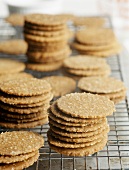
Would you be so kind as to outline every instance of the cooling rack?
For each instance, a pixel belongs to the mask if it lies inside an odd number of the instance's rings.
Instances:
[[[111,129],[108,135],[108,140],[107,144],[103,150],[90,156],[84,157],[71,157],[65,156],[55,152],[49,148],[47,141],[46,133],[49,127],[49,125],[48,124],[43,126],[35,127],[37,128],[28,129],[26,130],[31,130],[37,132],[43,136],[44,136],[45,142],[45,146],[40,149],[40,156],[37,162],[32,166],[26,169],[29,170],[92,170],[90,169],[95,170],[99,169],[104,170],[111,170],[113,169],[118,170],[120,169],[129,170],[129,121],[128,106],[128,102],[127,97],[125,100],[120,103],[116,105],[116,111],[112,116],[108,117],[108,121],[110,125],[110,129]],[[8,24],[2,19],[0,19],[0,39],[3,40],[13,38],[22,38],[22,28],[18,27],[12,27]],[[113,56],[107,59],[107,61],[111,67],[112,71],[112,72],[111,76],[115,77],[121,80],[123,80],[123,75],[121,67],[121,60],[120,60],[122,53],[121,55]],[[19,59],[20,60],[25,61],[26,59],[24,55],[17,56],[11,55],[0,54],[0,57]],[[39,78],[48,75],[46,76],[51,75],[51,73],[44,73],[34,72],[34,71],[30,73]],[[9,130],[9,129],[0,128],[0,132],[10,131]],[[52,74],[55,75],[62,74],[58,72],[60,71],[54,71]],[[109,18],[107,18],[107,21],[110,27],[112,27]],[[28,70],[25,71],[29,72]]]

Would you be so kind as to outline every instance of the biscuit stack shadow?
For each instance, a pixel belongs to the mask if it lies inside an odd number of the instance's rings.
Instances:
[[[44,139],[39,134],[28,131],[12,131],[14,132],[9,132],[1,133],[0,136],[0,169],[3,170],[21,170],[30,166],[34,164],[33,163],[37,161],[39,156],[39,148],[43,146],[44,142]]]
[[[26,78],[22,79],[16,78],[15,80],[11,80],[5,81],[4,82],[0,84],[0,126],[8,128],[29,128],[33,127],[47,123],[48,119],[47,109],[49,108],[49,103],[52,98],[51,89],[50,85],[44,80],[40,80],[35,78]]]
[[[66,21],[64,20],[59,16],[50,15],[38,14],[30,14],[25,17],[24,34],[25,39],[28,44],[27,58],[28,58],[27,68],[32,70],[41,71],[51,71],[59,69],[62,65],[63,60],[69,56],[71,52],[71,51],[67,43],[69,38],[68,31],[66,25]]]
[[[93,154],[103,149],[106,144],[107,140],[107,134],[109,131],[109,126],[107,122],[106,116],[111,115],[115,109],[114,106],[113,102],[111,101],[107,98],[102,96],[84,93],[71,93],[58,99],[50,108],[49,115],[49,122],[50,128],[48,132],[48,141],[51,148],[57,152],[70,156],[83,156]]]
[[[118,41],[113,32],[113,30],[109,29],[102,28],[100,29],[90,28],[92,29],[87,29],[78,31],[75,36],[75,40],[76,40],[72,45],[72,47],[76,49],[80,54],[85,54],[98,57],[106,57],[114,55],[120,53],[122,48]]]

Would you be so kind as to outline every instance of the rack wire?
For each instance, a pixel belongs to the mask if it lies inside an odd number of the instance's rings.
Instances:
[[[57,153],[49,148],[49,145],[48,145],[46,133],[49,127],[49,125],[48,124],[27,130],[31,130],[39,133],[44,137],[45,141],[45,145],[40,150],[40,156],[37,162],[32,166],[27,169],[30,170],[91,170],[89,169],[95,170],[99,169],[104,170],[120,169],[129,170],[129,121],[128,106],[127,97],[125,100],[120,103],[116,105],[116,111],[112,116],[108,117],[108,121],[111,129],[108,135],[108,140],[107,144],[102,151],[100,151],[90,156],[85,157],[70,157]],[[22,29],[18,27],[12,27],[9,25],[5,23],[3,19],[1,19],[0,22],[0,38],[3,40],[13,38],[21,38],[22,36],[21,31],[22,33]],[[111,76],[115,77],[121,80],[123,80],[123,75],[122,75],[120,59],[120,55],[116,55],[118,56],[113,56],[107,59],[108,62],[111,67],[112,71],[112,75]],[[3,54],[0,54],[0,57],[19,59],[20,60],[25,61],[26,59],[24,55],[16,56],[11,56]],[[30,72],[37,77],[42,77],[47,74],[43,74],[38,72]],[[0,132],[4,132],[10,129],[6,129],[1,127]],[[56,75],[60,73],[55,71],[53,74]],[[4,30],[5,34],[2,34],[2,30]],[[110,27],[111,25],[110,20],[108,20],[109,22]],[[47,75],[52,74],[48,73]]]

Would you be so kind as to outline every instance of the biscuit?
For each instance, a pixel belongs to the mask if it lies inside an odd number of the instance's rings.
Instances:
[[[16,156],[17,155],[29,153],[37,150],[44,145],[44,140],[42,136],[36,133],[29,131],[11,131],[13,132],[9,132],[1,133],[0,136],[0,141],[1,145],[0,146],[0,155]]]
[[[58,123],[65,126],[75,126],[73,127],[80,126],[84,126],[92,124],[100,123],[105,120],[104,118],[102,119],[95,120],[92,122],[89,121],[88,123],[88,120],[85,120],[86,123],[76,122],[78,123],[74,122],[70,122],[62,119],[63,118],[56,117],[53,113],[49,111],[49,116],[51,120],[53,120]]]
[[[81,30],[77,32],[75,37],[77,40],[79,42],[83,44],[94,45],[103,45],[110,44],[110,42],[112,42],[116,41],[116,39],[115,35],[111,29],[103,28],[105,29],[95,29],[93,28],[91,29],[92,28],[88,29]]]
[[[34,152],[25,153],[27,154],[22,154],[14,156],[9,156],[1,155],[0,158],[0,163],[4,163],[9,164],[11,163],[23,161],[32,157],[37,154],[38,154],[38,151],[32,151]]]
[[[72,116],[82,118],[99,118],[111,115],[115,109],[115,107],[112,101],[111,101],[106,97],[92,94],[88,93],[72,93],[64,96],[57,100],[57,106],[59,109],[60,110],[65,113]],[[93,113],[93,109],[94,107],[94,111]],[[78,109],[79,108],[81,109]]]
[[[37,36],[29,34],[24,34],[24,36],[25,40],[29,43],[31,41],[39,42],[44,43],[45,41],[45,43],[49,42],[53,43],[51,42],[59,42],[63,40],[61,39],[66,40],[68,39],[68,35],[66,32],[65,34],[53,37],[45,37]]]
[[[23,72],[21,72],[19,73],[7,74],[6,76],[4,75],[0,75],[0,83],[4,82],[5,81],[12,80],[10,79],[24,78],[30,78],[34,77],[30,74]]]
[[[13,112],[14,113],[4,110],[1,108],[0,114],[1,118],[3,116],[7,118],[21,119],[30,119],[43,115],[47,114],[46,113],[46,111],[36,112],[37,113],[24,114],[20,114]]]
[[[94,52],[99,51],[112,49],[118,45],[119,43],[117,41],[115,42],[116,41],[109,43],[111,44],[103,45],[93,45],[95,46],[91,45],[85,45],[77,42],[73,42],[72,45],[72,47],[80,51],[81,53],[81,51],[84,52],[90,52],[88,53],[92,52],[90,53]]]
[[[59,26],[63,24],[65,24],[65,20],[64,20],[58,16],[56,15],[41,14],[28,14],[30,15],[26,15],[25,18],[25,22],[28,23],[33,24],[39,26],[52,26],[50,27],[55,26]]]
[[[55,117],[56,115],[56,120],[59,124],[60,123],[64,121],[68,123],[68,122],[74,124],[82,124],[80,125],[86,124],[84,125],[89,124],[93,124],[98,123],[104,120],[104,118],[85,118],[85,119],[77,117],[74,117],[70,115],[64,113],[60,111],[57,107],[57,102],[55,102],[50,106],[50,110]],[[50,116],[52,115],[50,114],[49,114]]]
[[[49,93],[48,92],[46,93],[41,94],[43,95],[32,96],[24,97],[20,97],[16,96],[18,97],[12,95],[8,95],[5,93],[0,92],[0,101],[2,101],[4,103],[9,103],[11,105],[28,105],[29,108],[32,104],[32,106],[39,102],[43,102],[47,100],[48,99],[50,99],[51,100],[53,96]]]
[[[111,72],[110,66],[108,65],[106,65],[102,68],[98,69],[94,70],[95,69],[91,70],[90,69],[88,70],[89,69],[85,70],[81,70],[80,68],[80,70],[74,69],[66,69],[67,72],[74,75],[81,76],[102,76],[100,77],[105,76],[109,76]]]
[[[100,139],[103,135],[104,137],[106,133],[107,134],[109,131],[109,127],[105,129],[102,131],[103,132],[97,134],[93,136],[87,137],[81,137],[73,138],[64,136],[57,134],[51,129],[50,131],[52,131],[51,135],[52,133],[52,137],[53,135],[58,141],[58,139],[62,141],[64,141],[70,143],[81,143],[85,142],[83,143],[93,141],[97,139]]]
[[[40,64],[34,63],[26,63],[27,70],[28,69],[36,71],[47,72],[57,70],[62,66],[63,62],[64,61],[58,61],[58,62],[44,63],[45,64],[41,63]]]
[[[20,39],[11,39],[13,40],[9,40],[1,42],[0,43],[0,51],[1,53],[12,54],[17,55],[21,54],[25,54],[27,50],[28,46],[26,42],[24,40]]]
[[[17,124],[24,123],[31,122],[35,121],[40,120],[47,117],[47,114],[42,114],[33,118],[25,119],[19,119],[15,118],[17,119],[13,118],[9,118],[4,116],[1,116],[1,120],[9,122],[19,123]]]
[[[70,93],[74,91],[76,87],[76,82],[72,79],[68,77],[62,76],[64,77],[60,76],[52,76],[48,77],[44,77],[43,80],[45,80],[50,84],[52,88],[52,92],[55,98],[56,97],[61,96],[65,94]]]
[[[8,94],[12,95],[21,96],[31,96],[42,95],[42,94],[50,91],[51,89],[51,88],[48,82],[47,81],[35,78],[31,78],[27,79],[20,79],[10,80],[5,82],[1,84],[0,88],[0,92],[1,91]]]
[[[49,144],[51,148],[52,149],[61,154],[63,154],[69,156],[87,156],[95,153],[96,152],[97,152],[103,149],[107,142],[107,137],[103,137],[105,138],[102,138],[101,142],[99,142],[94,145],[81,148],[64,148],[55,146],[49,143]]]
[[[51,125],[51,130],[57,134],[59,134],[61,136],[71,138],[83,138],[81,137],[87,138],[93,136],[91,137],[98,135],[98,134],[103,132],[104,130],[109,129],[109,125],[105,126],[102,127],[97,129],[98,130],[86,132],[76,132],[78,133],[74,132],[69,132],[65,130],[57,128],[57,127]]]
[[[105,57],[112,56],[118,54],[122,51],[122,49],[121,45],[119,45],[115,47],[107,50],[97,51],[92,51],[88,52],[90,51],[84,52],[78,51],[81,53],[94,56],[101,57]]]
[[[48,117],[38,120],[30,122],[22,123],[21,124],[10,122],[4,121],[0,121],[0,126],[7,128],[15,128],[19,129],[24,128],[32,128],[38,126],[40,126],[47,123],[48,121]]]
[[[75,57],[71,57],[69,58],[64,61],[64,67],[71,69],[76,69],[81,70],[79,69],[84,70],[94,70],[104,67],[106,64],[107,66],[106,61],[105,59],[98,58],[87,56],[86,56],[79,55]]]
[[[57,50],[62,48],[66,45],[68,44],[66,40],[63,40],[59,42],[46,42],[48,43],[44,42],[43,43],[39,42],[31,41],[29,42],[29,46],[31,46],[35,48],[43,48],[48,49],[49,52],[49,49],[53,49],[55,51],[57,47]]]
[[[53,121],[49,116],[49,124],[52,129],[53,126],[58,128],[61,129],[62,129],[69,132],[76,132],[74,133],[81,132],[87,132],[94,131],[102,127],[107,125],[107,121],[105,118],[104,121],[99,123],[87,125],[85,126],[78,126],[74,127],[74,123],[73,126],[66,126],[65,124],[65,126],[56,122],[57,121]]]
[[[51,56],[53,57],[50,57],[46,58],[48,57],[42,58],[42,53],[37,53],[39,54],[38,57],[34,56],[32,56],[34,57],[30,56],[30,54],[27,54],[28,61],[33,63],[37,63],[41,64],[39,63],[46,64],[50,64],[48,63],[52,64],[50,63],[62,62],[67,58],[68,58],[71,52],[67,52],[66,54],[57,56],[58,57],[54,56],[56,57]]]
[[[12,163],[8,164],[4,164],[0,165],[0,169],[3,170],[20,169],[23,169],[28,167],[34,164],[34,161],[35,163],[38,159],[39,155],[39,153],[36,153],[35,155],[23,161]]]
[[[24,24],[24,15],[18,13],[14,13],[5,18],[5,20],[14,26],[23,26]]]
[[[27,28],[32,30],[43,31],[55,31],[66,30],[67,28],[67,26],[63,24],[54,26],[40,26],[35,24],[31,24],[25,21],[24,28]]]
[[[86,28],[92,27],[95,28],[103,27],[105,23],[105,19],[101,17],[75,17],[74,20],[74,25],[77,26],[86,26]]]
[[[9,74],[13,73],[17,73],[23,71],[25,68],[25,64],[21,62],[14,60],[9,59],[5,59],[1,58],[0,61],[0,75],[4,74],[8,74],[9,72]]]
[[[2,108],[4,110],[11,112],[16,112],[20,114],[25,114],[36,113],[44,110],[45,111],[46,109],[46,113],[48,108],[49,108],[49,104],[46,103],[40,106],[35,107],[31,107],[27,108],[28,107],[24,108],[19,108],[14,106],[16,105],[12,106],[8,105],[9,104],[0,103],[0,108]]]
[[[64,47],[64,48],[57,51],[49,52],[39,52],[41,51],[37,52],[39,51],[33,52],[32,50],[32,52],[28,50],[27,55],[28,56],[36,58],[41,58],[39,59],[43,58],[47,58],[51,57],[49,58],[55,57],[59,57],[61,55],[66,55],[71,53],[71,51],[69,47],[67,46]]]
[[[39,30],[29,29],[25,27],[24,29],[24,33],[26,34],[30,34],[35,35],[47,37],[53,37],[61,35],[66,33],[67,31],[67,29],[65,29],[57,31],[43,31]]]
[[[102,93],[106,94],[111,93],[118,92],[125,89],[125,86],[123,82],[119,80],[112,77],[86,77],[81,79],[80,79],[78,83],[78,87],[82,90],[88,91],[89,92],[98,93]]]
[[[86,92],[91,92],[89,93],[97,94],[109,97],[112,100],[116,103],[118,98],[118,100],[119,102],[122,97],[122,101],[125,96],[126,94],[126,89],[123,82],[112,77],[88,77],[90,78],[86,77],[88,78],[83,78],[79,80],[78,85],[78,87],[82,90]]]
[[[107,136],[105,134],[102,138],[102,136],[98,139],[96,139],[93,141],[86,142],[80,143],[73,143],[71,142],[69,143],[58,139],[58,140],[52,135],[54,134],[50,132],[52,131],[48,131],[47,134],[50,145],[51,144],[58,147],[68,148],[72,148],[70,149],[75,148],[83,148],[87,146],[91,146],[94,145],[102,140],[103,137]]]

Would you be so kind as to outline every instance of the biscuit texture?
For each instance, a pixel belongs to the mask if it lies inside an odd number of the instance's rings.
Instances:
[[[14,60],[9,59],[5,59],[1,58],[0,61],[0,75],[4,74],[13,73],[17,73],[23,71],[25,68],[25,64],[21,62]]]
[[[67,114],[75,117],[86,118],[95,118],[104,117],[112,114],[115,109],[113,102],[111,101],[107,98],[103,96],[96,95],[84,93],[78,94],[80,93],[73,93],[69,94],[60,98],[57,102],[57,106],[59,109],[60,110]],[[96,111],[94,112],[93,113],[93,108]],[[79,108],[81,109],[78,109]]]

